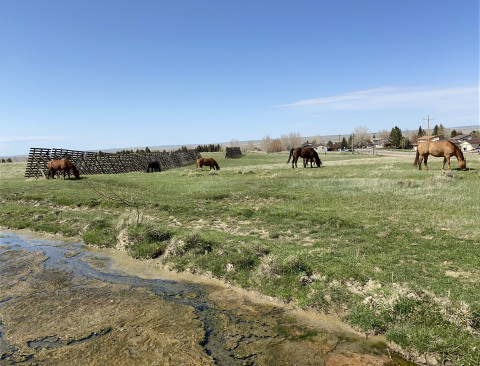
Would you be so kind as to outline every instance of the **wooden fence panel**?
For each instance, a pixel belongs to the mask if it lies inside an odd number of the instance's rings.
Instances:
[[[25,174],[25,178],[31,178],[48,177],[47,165],[50,160],[55,159],[67,158],[76,166],[81,175],[104,174],[115,174],[146,171],[149,163],[155,161],[159,163],[162,170],[167,170],[195,163],[196,159],[202,156],[195,149],[184,151],[120,154],[101,153],[63,149],[31,148],[29,155]]]

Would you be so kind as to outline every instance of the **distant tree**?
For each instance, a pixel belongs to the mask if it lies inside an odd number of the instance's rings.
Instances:
[[[145,153],[150,153],[151,152],[149,148],[147,146],[145,149]]]
[[[255,146],[253,142],[254,141],[250,141],[247,143],[246,150],[247,151],[253,151],[255,150]]]
[[[301,146],[302,141],[300,133],[292,133],[292,132],[287,135],[281,135],[281,142],[284,149],[289,150],[292,148],[296,148]]]
[[[342,149],[346,149],[348,147],[348,143],[346,139],[345,138],[344,136],[340,144],[340,148]]]
[[[312,139],[311,143],[314,145],[318,145],[322,143],[322,137],[320,135],[316,135],[312,137]]]
[[[377,135],[378,138],[382,140],[389,140],[390,134],[391,133],[384,129],[380,131],[379,131]]]
[[[454,129],[453,129],[450,134],[451,139],[452,138],[458,135],[457,131]]]
[[[280,140],[281,139],[275,139],[270,143],[269,150],[271,152],[278,152],[282,151],[282,144]]]
[[[354,140],[355,146],[359,147],[368,145],[371,141],[370,140],[370,136],[368,127],[360,126],[354,128]]]
[[[11,158],[7,158],[6,162],[8,163],[12,163],[12,159]]]
[[[267,135],[261,140],[260,145],[262,150],[266,152],[268,152],[270,147],[271,139],[269,135]]]
[[[2,158],[1,164],[2,163],[6,163],[5,159]]]
[[[407,148],[410,144],[409,140],[405,137],[402,136],[400,143],[401,148],[403,149]]]
[[[239,141],[236,139],[231,139],[229,145],[229,147],[238,147],[239,145]]]
[[[327,143],[327,148],[331,148],[333,145],[333,143],[330,139]]]
[[[393,147],[399,148],[401,145],[402,133],[400,129],[396,126],[390,131],[389,141]]]
[[[411,142],[415,144],[419,141],[418,140],[419,137],[417,133],[413,133],[410,138]]]
[[[434,135],[438,135],[439,133],[439,126],[437,125],[435,125],[433,129],[433,130],[432,134]]]
[[[417,137],[421,137],[425,136],[425,132],[422,128],[420,125],[417,133]]]
[[[348,147],[352,148],[353,149],[354,138],[352,134],[350,134],[348,141]]]
[[[438,128],[438,135],[444,135],[445,133],[445,129],[443,125],[441,123]]]

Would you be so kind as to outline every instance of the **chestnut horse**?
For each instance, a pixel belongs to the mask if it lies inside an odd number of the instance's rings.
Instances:
[[[444,157],[442,168],[442,171],[447,161],[449,170],[451,170],[450,161],[450,156],[456,156],[461,170],[466,170],[466,161],[460,148],[453,143],[449,141],[439,141],[437,142],[427,141],[418,144],[416,155],[413,167],[416,167],[418,165],[419,170],[421,170],[422,159],[424,161],[426,170],[429,170],[427,163],[428,155],[430,154],[436,157]]]
[[[290,153],[287,165],[293,157],[292,164],[292,168],[298,167],[297,162],[300,157],[304,159],[304,169],[310,160],[311,169],[313,167],[312,162],[316,163],[317,167],[320,167],[322,163],[317,152],[312,148],[300,148],[302,147],[294,149],[293,147],[290,151]]]
[[[70,170],[72,170],[74,175],[76,179],[80,178],[79,172],[75,166],[75,165],[71,163],[68,159],[65,158],[58,160],[55,159],[50,161],[47,165],[48,170],[48,174],[47,178],[51,176],[53,180],[57,171],[62,171],[63,175],[65,181],[65,173],[69,174],[68,175],[69,180],[70,178]]]
[[[196,164],[197,168],[203,169],[203,165],[211,167],[210,168],[211,171],[212,167],[214,170],[220,170],[220,168],[216,161],[212,158],[199,158],[198,160],[197,158]]]

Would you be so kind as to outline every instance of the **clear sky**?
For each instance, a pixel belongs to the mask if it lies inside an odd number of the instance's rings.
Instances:
[[[30,147],[63,148],[83,150],[170,145],[191,145],[262,139],[266,135],[274,138],[294,132],[307,136],[351,133],[355,127],[364,126],[372,132],[397,126],[403,129],[425,128],[428,114],[446,127],[479,124],[479,0],[51,0],[0,0],[0,156],[27,154]]]

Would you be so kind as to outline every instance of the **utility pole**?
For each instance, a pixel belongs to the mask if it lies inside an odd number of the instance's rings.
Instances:
[[[428,130],[428,141],[430,141],[430,136],[429,123],[430,119],[429,114],[427,118],[427,119],[424,118],[423,120],[427,120],[428,122],[428,128],[427,126]],[[431,119],[434,120],[434,118]]]

